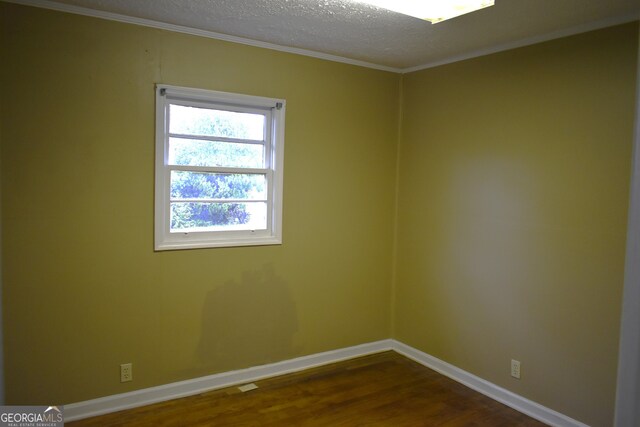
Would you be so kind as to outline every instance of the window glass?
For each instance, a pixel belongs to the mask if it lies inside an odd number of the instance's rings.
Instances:
[[[267,197],[267,182],[266,175],[256,174],[236,174],[181,171],[172,171],[171,176],[170,193],[172,201],[176,199],[234,199],[265,200]]]
[[[168,161],[170,165],[201,166],[238,167],[255,168],[260,168],[264,167],[264,144],[249,144],[214,141],[177,138],[170,138],[169,147],[169,157]]]
[[[264,132],[265,118],[263,115],[185,106],[172,104],[170,107],[170,133],[175,134],[220,137],[255,140],[260,141],[264,139]]]
[[[194,232],[236,230],[266,230],[267,208],[267,203],[211,203],[183,202],[171,204],[171,232],[182,233],[186,231]]]

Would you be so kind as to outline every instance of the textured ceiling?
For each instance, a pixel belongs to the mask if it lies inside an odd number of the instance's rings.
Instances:
[[[640,0],[496,0],[495,6],[435,24],[374,7],[345,0],[74,0],[41,1],[17,1],[51,8],[54,4],[63,4],[213,32],[293,48],[328,54],[396,69],[407,69],[449,61],[453,59],[550,38],[557,36],[634,20],[640,16]]]

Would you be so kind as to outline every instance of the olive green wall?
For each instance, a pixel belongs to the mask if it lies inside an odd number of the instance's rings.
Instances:
[[[68,403],[383,339],[390,336],[390,302],[399,76],[395,74],[165,31],[15,5],[0,2],[2,50],[2,188],[4,316],[7,402],[11,404]],[[153,252],[154,82],[287,99],[284,187],[284,243],[280,246],[175,251],[158,253]],[[119,363],[133,362],[134,382],[119,383]]]
[[[629,24],[408,74],[403,79],[403,110],[399,173],[397,277],[394,334],[395,338],[489,381],[595,427],[612,426],[615,386],[635,98],[635,77],[638,36],[638,24]],[[510,359],[522,362],[522,379],[510,378]]]
[[[398,75],[247,46],[0,2],[0,93],[3,322],[7,404],[69,403],[392,337],[519,394],[596,427],[610,425],[613,410],[632,136],[638,29],[634,23],[404,75]],[[154,82],[286,99],[284,244],[280,246],[153,252]],[[134,382],[119,384],[119,363],[134,363]],[[511,358],[522,361],[522,380],[508,377]]]

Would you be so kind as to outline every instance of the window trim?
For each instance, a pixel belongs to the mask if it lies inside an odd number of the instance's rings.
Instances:
[[[157,84],[155,89],[156,95],[155,163],[154,246],[156,251],[186,249],[267,245],[277,245],[282,243],[282,206],[285,111],[287,102],[283,99],[269,98],[224,92]],[[264,169],[238,168],[217,168],[241,171],[241,173],[258,173],[267,175],[268,188],[267,195],[267,229],[178,233],[170,232],[170,178],[173,167],[168,164],[169,148],[169,106],[173,100],[175,104],[186,105],[194,105],[228,109],[230,111],[255,111],[270,112],[266,114],[265,147],[265,165]]]

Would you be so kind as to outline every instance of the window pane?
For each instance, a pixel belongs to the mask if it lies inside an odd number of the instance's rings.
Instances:
[[[267,198],[266,190],[267,186],[266,174],[238,174],[206,173],[182,171],[171,171],[170,195],[172,200],[179,199],[234,199],[263,200]]]
[[[267,204],[262,202],[246,203],[208,203],[186,202],[171,203],[171,232],[195,232],[218,231],[251,230],[263,230],[267,228]]]
[[[244,139],[255,140],[260,141],[264,139],[264,134],[265,116],[260,114],[242,113],[211,109],[191,107],[170,104],[170,133]]]
[[[170,138],[169,147],[169,164],[176,165],[226,167],[264,168],[264,146],[256,144],[247,144],[176,138]]]

